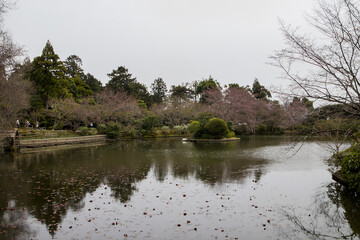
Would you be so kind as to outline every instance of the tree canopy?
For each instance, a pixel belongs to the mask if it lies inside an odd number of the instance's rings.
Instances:
[[[159,78],[155,79],[151,86],[152,98],[153,102],[155,103],[159,103],[163,102],[163,101],[166,96],[167,88],[166,84],[163,80],[162,78]]]
[[[48,40],[40,56],[35,58],[32,63],[32,68],[29,73],[29,79],[33,82],[38,93],[46,106],[47,108],[50,98],[59,98],[69,96],[69,83],[66,78],[65,74],[66,72],[66,68],[60,60],[59,56],[55,53],[52,44]]]

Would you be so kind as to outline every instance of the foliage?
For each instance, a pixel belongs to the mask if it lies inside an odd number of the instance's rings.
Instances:
[[[103,88],[101,81],[100,81],[93,76],[93,75],[89,73],[85,75],[83,81],[89,86],[91,90],[95,93],[101,92]]]
[[[76,75],[73,77],[68,79],[69,83],[69,92],[72,97],[77,100],[82,97],[90,96],[93,95],[93,92],[89,86],[77,75]]]
[[[109,82],[106,85],[107,88],[115,92],[125,92],[129,94],[130,96],[131,90],[131,84],[135,83],[136,82],[136,78],[132,78],[132,74],[128,73],[128,69],[123,66],[121,66],[116,69],[115,69],[109,74],[108,75],[110,78]]]
[[[206,97],[207,99],[207,92],[210,90],[216,90],[220,91],[221,88],[219,82],[210,76],[209,77],[208,79],[203,79],[203,80],[199,82],[195,90],[195,94],[200,96],[199,102],[205,103],[207,102]]]
[[[166,84],[163,80],[162,78],[156,78],[152,84],[151,83],[152,101],[155,103],[159,103],[163,102],[163,101],[166,96],[167,89]]]
[[[347,135],[352,134],[357,132],[360,127],[360,121],[356,120],[346,119],[330,119],[328,120],[320,120],[315,122],[313,126],[313,132],[317,134],[318,135],[323,135],[328,134],[340,136],[338,135]]]
[[[186,125],[175,125],[173,129],[175,133],[176,134],[180,135],[187,134],[188,130],[188,126]]]
[[[64,61],[64,65],[66,69],[66,74],[70,77],[68,78],[73,78],[76,76],[77,76],[82,79],[84,79],[85,74],[82,68],[82,62],[81,58],[75,55],[71,55]]]
[[[190,133],[194,134],[198,131],[199,131],[201,127],[200,128],[200,123],[197,121],[191,121],[190,126],[189,124],[189,129]]]
[[[85,136],[91,135],[95,135],[97,134],[97,130],[94,128],[83,127],[79,127],[77,131],[80,135]]]
[[[65,74],[66,70],[63,64],[60,60],[58,55],[54,51],[53,47],[48,40],[40,56],[35,58],[32,63],[32,67],[29,73],[29,79],[33,82],[37,92],[41,97],[47,108],[48,107],[48,103],[51,98],[61,98],[69,96],[69,83],[66,78]]]
[[[170,127],[166,126],[162,126],[160,130],[161,130],[161,133],[165,135],[169,135],[171,132],[171,131]]]
[[[101,133],[102,133],[106,134],[108,138],[115,139],[120,138],[122,135],[122,125],[120,123],[116,123],[112,122],[113,123],[108,123],[105,128],[106,129],[101,128]]]
[[[97,127],[97,131],[101,134],[106,134],[106,126],[107,128],[106,124],[99,124]]]
[[[156,127],[160,126],[160,122],[159,118],[155,115],[152,115],[144,117],[142,123],[142,127],[143,129],[148,131],[151,130]]]
[[[353,190],[354,191],[360,192],[360,147],[359,143],[355,143],[353,146],[348,149],[343,153],[344,157],[342,158],[341,167],[341,172],[343,177],[348,184],[349,189]]]
[[[171,97],[173,100],[174,101],[183,102],[187,101],[192,98],[193,92],[186,84],[184,85],[176,85],[178,86],[172,85],[170,90],[171,96]]]
[[[252,95],[257,99],[263,99],[268,100],[266,99],[271,98],[271,94],[264,86],[259,83],[258,79],[255,79],[251,90]]]
[[[199,114],[194,120],[199,122],[201,128],[204,128],[205,124],[212,118],[215,117],[212,114],[204,112],[203,112]]]
[[[235,137],[235,132],[233,131],[229,131],[226,136],[226,138],[231,138]]]
[[[206,133],[211,135],[213,137],[211,138],[220,139],[226,137],[227,133],[228,135],[229,130],[225,121],[221,119],[215,118],[211,118],[206,124],[204,127],[204,129]]]

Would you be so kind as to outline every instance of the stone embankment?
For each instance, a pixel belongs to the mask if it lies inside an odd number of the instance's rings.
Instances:
[[[22,148],[36,148],[40,147],[57,146],[63,145],[80,144],[90,143],[101,142],[106,141],[107,138],[106,135],[95,135],[93,136],[85,136],[73,137],[55,138],[37,139],[17,140],[16,142],[16,146]]]

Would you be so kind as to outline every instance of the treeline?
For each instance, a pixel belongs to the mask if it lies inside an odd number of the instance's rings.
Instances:
[[[88,133],[87,127],[92,126],[103,132],[109,132],[113,137],[182,134],[189,133],[188,126],[191,121],[205,118],[217,117],[226,120],[230,129],[237,134],[258,134],[281,133],[288,131],[298,131],[303,133],[312,128],[317,120],[322,119],[322,114],[316,117],[312,102],[305,98],[294,98],[286,100],[281,104],[277,101],[271,100],[271,93],[256,78],[252,86],[241,86],[237,83],[221,86],[219,82],[211,77],[190,83],[170,86],[169,90],[164,80],[160,78],[154,79],[149,91],[145,85],[139,82],[124,66],[120,66],[108,74],[109,80],[105,86],[90,73],[85,73],[82,67],[82,61],[80,57],[72,55],[62,61],[55,52],[49,40],[43,50],[41,56],[35,57],[31,62],[28,58],[21,64],[17,64],[4,80],[0,82],[3,86],[0,97],[2,109],[1,120],[3,127],[14,127],[17,119],[28,120],[31,125],[49,129],[81,129]]]

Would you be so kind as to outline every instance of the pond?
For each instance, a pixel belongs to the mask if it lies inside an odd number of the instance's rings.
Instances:
[[[240,142],[218,143],[185,143],[177,139],[145,140],[132,140],[112,142],[106,144],[71,148],[46,149],[36,152],[0,155],[0,239],[328,239],[339,238],[360,239],[360,201],[354,194],[348,193],[332,180],[327,160],[331,155],[326,142],[305,142],[299,149],[289,137],[279,136],[242,137]]]

